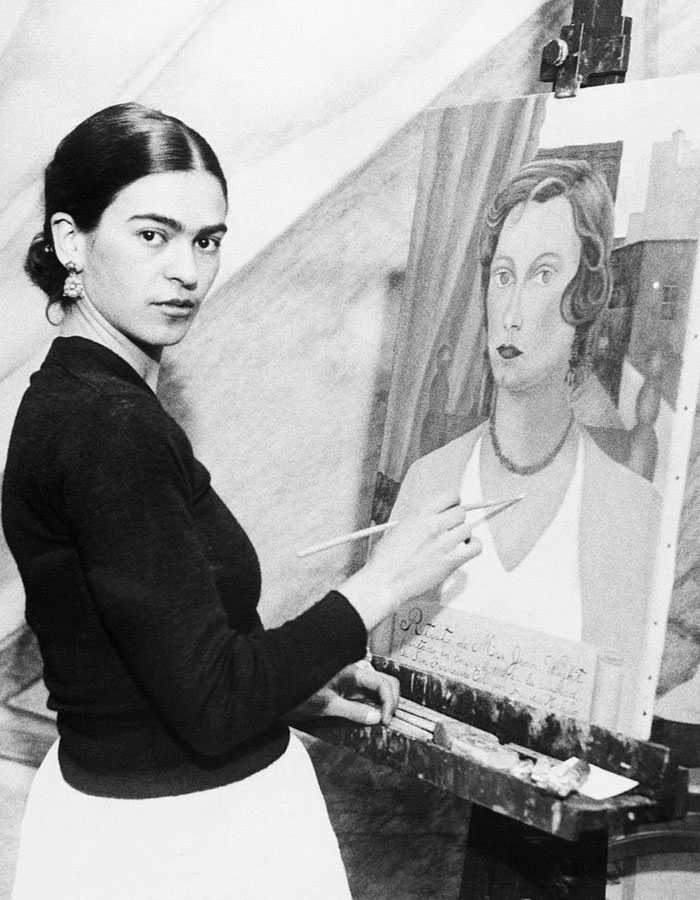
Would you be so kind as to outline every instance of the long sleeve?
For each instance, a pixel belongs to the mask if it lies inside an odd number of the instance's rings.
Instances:
[[[209,484],[207,471],[195,461],[184,433],[163,413],[137,396],[99,396],[87,417],[81,417],[79,434],[70,430],[62,437],[59,467],[65,474],[63,491],[66,513],[99,619],[108,633],[126,669],[167,726],[197,752],[220,755],[266,728],[325,683],[343,666],[363,655],[367,636],[360,618],[344,597],[332,592],[309,610],[280,628],[246,633],[231,626],[231,620],[254,620],[252,589],[239,556],[252,554],[246,539]]]
[[[205,790],[243,779],[273,763],[285,751],[290,735],[282,717],[351,662],[364,656],[367,635],[361,618],[345,597],[334,591],[283,627],[264,631],[257,613],[261,585],[258,558],[242,526],[212,489],[208,472],[195,457],[186,435],[131,366],[111,350],[82,337],[58,337],[24,395],[13,428],[3,480],[1,525],[25,586],[27,621],[37,637],[43,660],[49,707],[56,711],[61,771],[72,788],[102,797],[147,798]]]

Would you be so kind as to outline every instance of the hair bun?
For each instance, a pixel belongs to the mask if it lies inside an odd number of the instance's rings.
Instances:
[[[58,260],[52,247],[45,240],[44,235],[41,231],[33,239],[28,250],[24,266],[25,271],[33,283],[43,290],[52,301],[62,293],[62,286],[66,276],[65,269]]]

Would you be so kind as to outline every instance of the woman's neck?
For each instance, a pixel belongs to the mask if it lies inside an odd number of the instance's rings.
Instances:
[[[557,386],[550,389],[520,394],[499,390],[496,399],[494,423],[499,442],[504,449],[517,460],[529,462],[540,457],[543,452],[556,445],[567,428],[571,418],[571,410],[568,387],[562,383],[561,387]]]
[[[160,350],[157,354],[157,358],[146,353],[116,328],[101,314],[90,300],[86,297],[81,298],[66,311],[61,327],[61,337],[80,336],[96,342],[111,350],[127,362],[143,379],[154,392],[156,391],[160,366]]]

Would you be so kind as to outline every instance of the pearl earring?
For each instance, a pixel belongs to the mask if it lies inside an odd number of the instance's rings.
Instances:
[[[63,296],[73,301],[84,298],[85,294],[83,285],[78,275],[78,269],[75,261],[69,260],[65,265],[68,275],[65,280],[63,288]]]

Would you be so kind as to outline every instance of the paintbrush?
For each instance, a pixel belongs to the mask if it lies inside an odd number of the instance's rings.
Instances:
[[[402,520],[394,520],[386,523],[368,527],[357,531],[340,536],[304,549],[298,552],[298,557],[306,557],[339,545],[381,533],[396,526]],[[473,528],[481,524],[493,516],[498,514],[507,508],[523,499],[524,495],[520,495],[516,497],[504,500],[486,501],[470,504],[462,504],[462,508],[467,512],[482,509],[487,509],[491,508],[489,512],[473,523]]]

